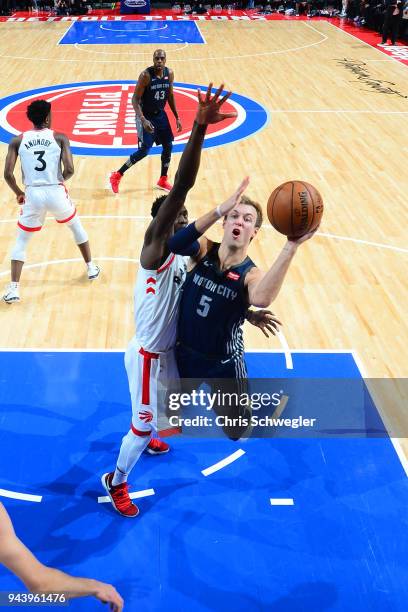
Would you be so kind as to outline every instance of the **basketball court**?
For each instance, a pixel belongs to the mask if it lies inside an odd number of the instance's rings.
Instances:
[[[404,611],[407,597],[406,518],[408,487],[406,387],[407,361],[407,221],[406,123],[408,112],[407,65],[331,21],[231,19],[177,21],[169,20],[9,21],[0,23],[0,65],[3,78],[0,105],[0,162],[3,167],[10,135],[23,130],[26,101],[41,96],[53,101],[53,127],[68,134],[73,145],[76,173],[67,185],[90,238],[94,259],[102,266],[102,277],[90,285],[69,233],[50,219],[31,241],[21,284],[20,304],[0,304],[1,466],[0,497],[13,519],[18,534],[43,562],[74,574],[98,578],[116,585],[129,610],[175,610],[322,611]],[[128,155],[136,141],[130,102],[135,80],[158,46],[166,48],[168,66],[174,69],[183,132],[177,137],[169,175],[173,178],[193,121],[196,87],[222,83],[234,92],[230,104],[238,113],[237,120],[208,134],[197,181],[187,201],[191,220],[225,199],[248,173],[252,179],[247,193],[265,206],[274,187],[289,179],[303,179],[318,187],[326,205],[323,221],[315,238],[299,248],[281,293],[271,308],[284,323],[281,336],[268,340],[256,328],[244,327],[251,378],[367,381],[376,391],[349,432],[326,428],[321,436],[277,435],[234,442],[221,438],[170,437],[172,451],[166,457],[143,457],[129,478],[142,513],[133,521],[121,519],[104,499],[99,476],[113,467],[123,432],[127,430],[131,413],[122,353],[133,334],[133,289],[139,254],[160,167],[159,149],[126,173],[116,197],[107,188],[107,177]],[[0,278],[6,285],[18,209],[4,180],[0,184]],[[269,267],[285,240],[267,222],[250,248],[250,255],[261,268]],[[0,590],[19,590],[20,582],[0,568]],[[101,604],[90,599],[69,602],[73,610],[97,610]],[[209,236],[220,239],[220,225]]]

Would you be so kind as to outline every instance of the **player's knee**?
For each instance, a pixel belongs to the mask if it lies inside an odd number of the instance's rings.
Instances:
[[[172,142],[167,142],[163,144],[162,157],[164,159],[168,158],[169,159],[170,159],[173,147]]]
[[[32,236],[30,232],[27,232],[19,228],[17,238],[14,246],[11,252],[11,260],[13,260],[25,262],[26,258],[26,251],[27,245]]]
[[[142,144],[140,148],[134,153],[130,156],[130,160],[132,164],[132,165],[136,163],[148,155],[149,151],[151,147],[149,147],[144,144]]]
[[[88,241],[88,237],[87,233],[83,227],[81,222],[79,218],[76,216],[70,221],[66,223],[72,232],[75,241],[77,245],[83,244]]]

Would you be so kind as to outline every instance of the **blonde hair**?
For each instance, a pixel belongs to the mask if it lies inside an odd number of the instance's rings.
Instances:
[[[263,212],[261,207],[260,204],[252,200],[247,196],[243,195],[240,201],[240,204],[248,205],[253,207],[256,210],[257,214],[255,225],[255,227],[259,228],[262,226],[263,220]]]

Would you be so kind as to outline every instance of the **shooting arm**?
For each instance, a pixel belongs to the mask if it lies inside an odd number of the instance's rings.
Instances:
[[[248,291],[249,303],[260,308],[267,308],[276,298],[281,288],[282,284],[298,246],[296,243],[288,241],[278,257],[267,273],[263,272],[257,268],[253,268],[247,275],[246,279],[246,283]]]

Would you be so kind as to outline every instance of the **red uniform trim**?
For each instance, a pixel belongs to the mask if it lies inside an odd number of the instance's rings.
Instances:
[[[69,221],[75,216],[77,212],[76,209],[75,209],[73,214],[67,218],[63,220],[56,220],[58,224],[59,222],[60,224],[65,223]]]
[[[154,288],[152,287],[150,287],[146,289],[146,294],[153,293],[151,294],[155,294],[156,293]]]
[[[143,357],[143,362],[142,385],[142,405],[150,405],[150,381],[151,363],[152,359],[159,359],[159,354],[150,352],[140,348],[139,352]]]
[[[133,423],[131,423],[131,429],[132,431],[135,435],[144,437],[145,436],[150,436],[151,432],[151,430],[147,431],[141,431],[136,429],[133,425]]]
[[[158,269],[157,272],[158,273],[160,273],[167,269],[172,263],[173,262],[175,258],[175,254],[172,254],[172,255],[169,261]]]
[[[31,232],[40,231],[42,228],[42,226],[34,227],[27,227],[20,223],[20,221],[18,221],[17,224],[21,229],[27,232]]]

